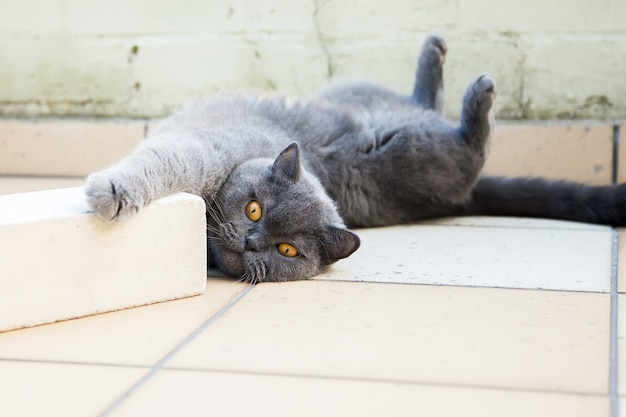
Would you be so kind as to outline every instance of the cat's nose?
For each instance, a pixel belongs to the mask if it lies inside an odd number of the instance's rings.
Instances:
[[[259,249],[259,242],[258,238],[253,235],[252,235],[245,238],[244,249],[244,250],[249,251],[258,251]]]

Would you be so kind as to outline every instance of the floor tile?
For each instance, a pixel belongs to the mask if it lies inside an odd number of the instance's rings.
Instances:
[[[0,195],[37,191],[61,188],[81,186],[85,184],[85,179],[81,177],[34,177],[12,176],[0,176]]]
[[[619,228],[618,231],[618,287],[618,291],[622,293],[626,292],[626,228]]]
[[[0,333],[0,359],[21,359],[55,361],[65,361],[89,363],[124,364],[151,366],[157,362],[248,286],[228,279],[216,279],[212,278],[207,281],[207,290],[203,295],[174,301],[98,315],[15,331]]]
[[[606,395],[608,391],[609,294],[364,283],[304,281],[300,282],[260,284],[176,355],[166,366],[171,369],[195,369],[400,381],[482,387],[492,387]]]
[[[620,396],[626,397],[626,294],[618,294],[618,315],[617,322],[618,330],[617,328],[618,338],[618,358],[617,362],[618,366],[618,392]]]
[[[539,176],[555,179],[565,179],[599,185],[611,184],[612,175],[613,141],[613,129],[611,125],[536,125],[511,125],[501,124],[496,126],[492,147],[483,172],[488,175],[523,176]]]
[[[481,416],[533,417],[576,416],[609,416],[608,398],[596,396],[584,396],[505,390],[474,389],[410,384],[261,375],[173,371],[166,370],[161,372],[112,413],[110,417],[143,416],[184,416],[217,415],[222,417],[233,416],[315,416],[422,416],[436,417]]]
[[[86,417],[99,415],[146,373],[146,369],[126,367],[114,367],[48,363],[0,361],[0,415],[7,416]]]
[[[619,416],[622,417],[626,416],[626,397],[620,397],[619,400]]]
[[[348,258],[337,263],[314,279],[325,280],[359,281],[471,286],[603,292],[610,292],[612,237],[610,228],[570,230],[557,228],[547,229],[510,227],[451,227],[436,225],[409,225],[392,227],[356,230],[362,241],[360,249]]]
[[[455,226],[476,227],[524,228],[529,229],[553,229],[576,230],[586,230],[607,231],[612,229],[608,226],[570,221],[548,219],[521,217],[491,216],[467,216],[465,217],[449,217],[427,220],[417,223],[421,225]]]

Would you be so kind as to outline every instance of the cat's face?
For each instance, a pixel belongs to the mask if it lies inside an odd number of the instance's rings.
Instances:
[[[360,245],[359,237],[345,229],[332,201],[325,193],[317,180],[309,176],[300,165],[298,146],[293,143],[281,153],[275,161],[264,159],[251,160],[234,169],[218,194],[209,232],[209,243],[212,257],[222,270],[228,274],[251,282],[296,280],[308,278],[318,273],[324,266],[351,255]]]

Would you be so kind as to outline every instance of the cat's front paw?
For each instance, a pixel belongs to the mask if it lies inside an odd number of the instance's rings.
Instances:
[[[106,221],[118,221],[123,220],[133,215],[144,205],[142,195],[131,187],[125,186],[123,182],[106,173],[107,171],[93,174],[88,177],[85,187],[85,191],[88,203],[94,211],[97,216]]]

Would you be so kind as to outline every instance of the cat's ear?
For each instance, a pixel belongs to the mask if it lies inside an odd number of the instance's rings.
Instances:
[[[298,144],[294,142],[282,151],[276,159],[273,165],[273,172],[277,179],[285,179],[292,182],[298,181],[301,169],[300,164]]]
[[[327,228],[326,245],[326,264],[330,264],[349,256],[359,248],[360,244],[360,238],[354,233],[346,229],[330,226]]]

